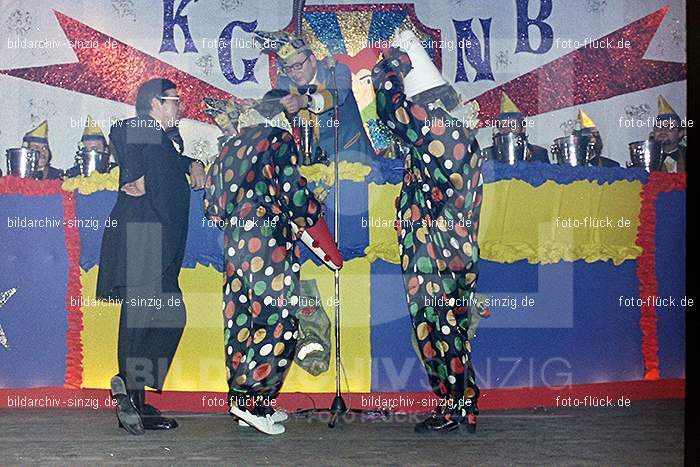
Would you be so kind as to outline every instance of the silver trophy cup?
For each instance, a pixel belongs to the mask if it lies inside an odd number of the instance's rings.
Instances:
[[[651,139],[629,143],[630,162],[627,162],[627,167],[635,167],[644,169],[648,172],[660,170],[661,162],[661,147],[660,143],[652,139]]]
[[[514,165],[517,161],[521,161],[527,159],[527,138],[524,134],[507,133],[503,134],[497,134],[493,136],[493,146],[495,150],[495,158],[498,162],[502,162]]]
[[[22,178],[33,178],[38,156],[38,154],[35,150],[31,150],[27,148],[13,148],[6,150],[7,168],[7,174],[10,175]]]
[[[551,151],[555,159],[559,165],[582,166],[586,166],[591,159],[597,155],[590,137],[586,135],[572,135],[556,138],[551,146]]]
[[[80,174],[86,177],[96,171],[100,173],[105,173],[109,172],[109,163],[110,157],[109,153],[94,150],[80,149],[75,156],[75,164],[80,170]]]

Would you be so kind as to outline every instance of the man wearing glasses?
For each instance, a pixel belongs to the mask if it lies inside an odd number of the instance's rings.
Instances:
[[[145,385],[161,391],[186,322],[186,311],[178,280],[184,254],[188,227],[190,188],[201,189],[204,185],[204,164],[182,155],[182,141],[176,129],[182,107],[176,85],[167,79],[157,78],[143,83],[138,89],[136,103],[136,117],[117,122],[111,129],[110,140],[114,149],[113,153],[120,166],[119,195],[110,216],[113,222],[104,230],[96,295],[100,299],[120,301],[121,305],[118,345],[119,373],[111,379],[112,396],[116,399],[119,425],[131,434],[143,434],[145,430],[166,430],[178,427],[175,420],[163,417],[157,409],[143,402]]]
[[[338,128],[338,145],[341,161],[369,163],[373,148],[365,132],[356,100],[352,92],[352,78],[350,70],[345,64],[337,63],[330,56],[322,61],[317,59],[302,38],[285,31],[273,32],[255,31],[255,40],[265,54],[274,54],[280,61],[283,74],[277,81],[276,88],[290,93],[280,100],[288,115],[294,116],[293,127],[304,123],[313,129],[313,162],[317,162],[325,157],[334,160],[335,150],[335,132]],[[338,116],[337,122],[334,115],[334,104],[337,96]],[[335,69],[335,81],[332,77]]]

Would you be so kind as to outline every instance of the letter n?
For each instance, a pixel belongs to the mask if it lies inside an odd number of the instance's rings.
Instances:
[[[464,64],[464,52],[463,47],[467,48],[466,53],[466,57],[469,64],[477,71],[474,81],[485,80],[494,80],[491,68],[490,59],[490,30],[491,18],[485,19],[479,19],[483,31],[484,49],[484,55],[481,54],[481,43],[478,37],[474,33],[471,26],[472,18],[464,21],[453,20],[456,33],[457,45],[457,67],[456,71],[455,82],[464,81],[468,82],[468,79]]]

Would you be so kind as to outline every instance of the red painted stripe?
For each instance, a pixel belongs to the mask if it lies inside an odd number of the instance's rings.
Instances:
[[[640,308],[640,327],[642,334],[642,352],[645,369],[644,380],[660,380],[660,373],[658,353],[657,318],[653,298],[647,302],[648,298],[657,296],[657,278],[655,266],[656,240],[656,208],[655,201],[660,193],[686,190],[687,174],[677,174],[654,172],[649,175],[648,182],[642,186],[639,222],[636,244],[643,249],[642,255],[637,258],[637,274],[639,285],[639,296],[643,302]]]
[[[68,328],[66,333],[67,345],[65,384],[67,388],[81,388],[83,375],[83,348],[81,336],[83,328],[83,316],[80,304],[72,307],[71,303],[81,303],[82,289],[80,266],[81,244],[79,230],[77,226],[76,193],[63,191],[64,225],[66,249],[68,258],[68,281],[66,295],[66,304]]]

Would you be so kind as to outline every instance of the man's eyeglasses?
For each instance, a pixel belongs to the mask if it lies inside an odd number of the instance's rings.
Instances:
[[[179,104],[181,99],[180,96],[160,96],[159,98],[162,100],[170,100],[174,101]]]
[[[283,66],[282,69],[284,73],[288,74],[293,71],[300,71],[303,67],[305,63],[310,57],[310,55],[307,55],[305,59],[302,61],[298,63],[286,66]]]

